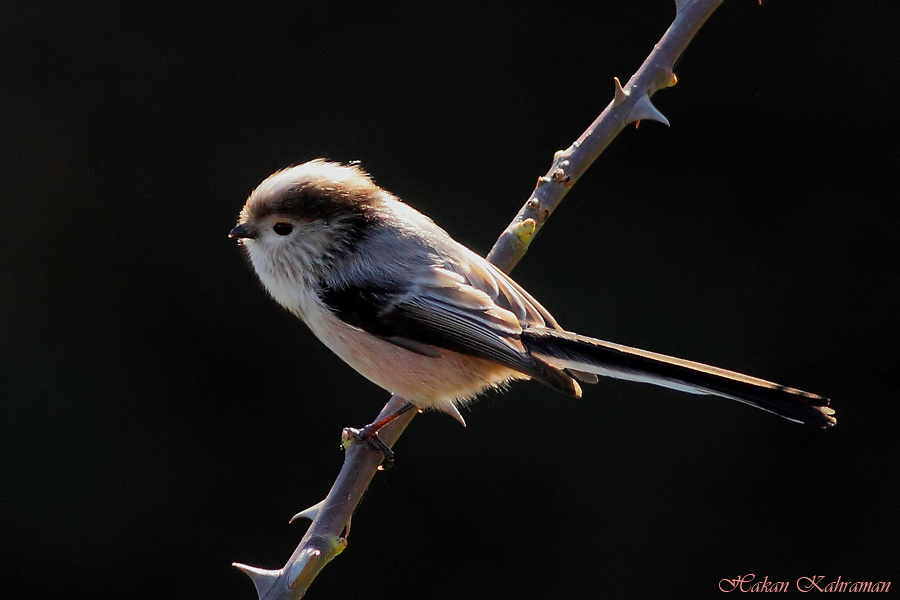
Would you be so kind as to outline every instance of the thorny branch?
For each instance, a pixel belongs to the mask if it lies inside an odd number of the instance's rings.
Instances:
[[[508,273],[525,254],[531,241],[573,185],[622,129],[632,122],[655,120],[668,125],[668,120],[650,103],[650,96],[658,90],[675,84],[674,65],[696,33],[723,0],[676,0],[676,18],[639,69],[623,87],[616,77],[614,98],[582,135],[566,150],[557,152],[547,174],[539,178],[535,189],[525,204],[497,241],[487,259]],[[344,550],[351,517],[377,470],[382,458],[381,453],[365,443],[354,443],[345,434],[344,445],[346,450],[344,464],[328,496],[320,503],[298,514],[292,519],[309,518],[312,522],[307,532],[283,568],[275,570],[266,570],[237,563],[233,565],[251,577],[261,600],[295,600],[302,598],[322,568]],[[409,411],[382,429],[379,437],[391,447],[415,416],[416,411]],[[393,412],[406,401],[394,395],[373,421]]]

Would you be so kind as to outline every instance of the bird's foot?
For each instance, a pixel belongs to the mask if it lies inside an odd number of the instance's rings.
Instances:
[[[374,449],[382,453],[384,459],[377,469],[386,470],[394,464],[394,454],[391,449],[378,435],[381,429],[403,414],[416,407],[411,402],[405,401],[400,407],[381,418],[360,429],[346,427],[342,433],[342,440],[345,450],[350,446],[350,440],[367,443]]]
[[[381,452],[383,459],[378,468],[380,470],[387,470],[393,466],[395,456],[393,451],[381,439],[378,434],[380,427],[376,428],[374,423],[360,429],[349,427],[345,428],[342,432],[342,437],[345,441],[349,438],[357,442],[364,442],[377,451]]]

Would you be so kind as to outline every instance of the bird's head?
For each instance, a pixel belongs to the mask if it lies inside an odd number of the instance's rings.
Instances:
[[[353,250],[377,219],[377,207],[386,194],[361,168],[318,159],[278,171],[263,181],[249,196],[229,237],[238,240],[245,250],[254,268],[267,287],[266,274],[293,280],[313,275],[328,267],[331,260]]]

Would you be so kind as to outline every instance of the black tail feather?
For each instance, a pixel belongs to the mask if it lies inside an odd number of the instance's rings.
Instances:
[[[799,423],[825,428],[833,426],[836,422],[828,398],[716,367],[599,340],[564,331],[542,328],[528,328],[520,338],[532,354],[553,366],[562,369],[583,371],[618,378],[651,383],[693,393],[715,395],[739,401]]]

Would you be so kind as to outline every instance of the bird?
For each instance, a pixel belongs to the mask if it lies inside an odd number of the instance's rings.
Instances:
[[[693,394],[712,395],[744,403],[801,424],[825,429],[837,423],[829,398],[721,368],[589,337],[563,329],[548,310],[508,275],[452,237],[429,218],[379,186],[357,163],[344,164],[320,158],[277,171],[259,184],[248,197],[229,236],[238,241],[264,289],[279,304],[301,320],[322,343],[372,383],[407,400],[397,412],[354,432],[392,458],[392,452],[378,439],[378,429],[409,409],[444,411],[466,425],[458,409],[488,390],[502,388],[517,380],[534,380],[577,399],[582,395],[581,383],[594,383],[602,376],[652,384]]]

